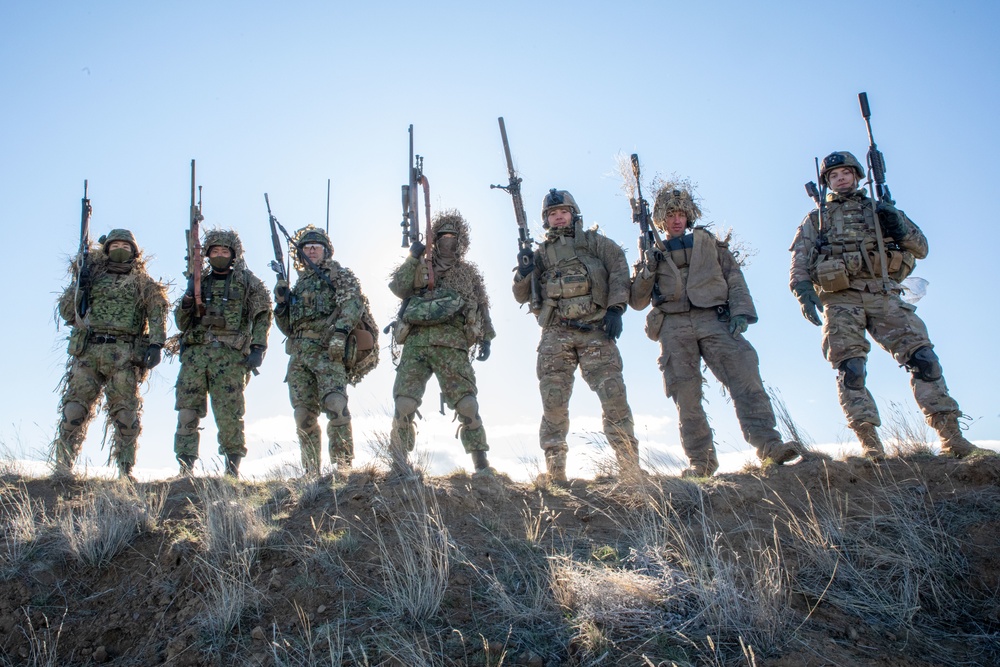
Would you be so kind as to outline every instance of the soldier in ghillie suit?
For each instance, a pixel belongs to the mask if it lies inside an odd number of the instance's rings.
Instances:
[[[829,154],[821,163],[820,180],[829,188],[821,218],[818,208],[807,215],[799,227],[791,247],[790,287],[801,305],[804,318],[823,329],[822,347],[825,357],[838,372],[838,394],[842,408],[868,459],[883,460],[885,451],[876,430],[881,420],[873,397],[865,387],[867,355],[871,348],[865,331],[911,373],[911,386],[916,400],[931,427],[940,435],[942,452],[961,459],[977,449],[961,434],[958,418],[962,415],[956,401],[950,396],[924,322],[915,313],[915,306],[902,300],[901,282],[912,272],[916,259],[923,259],[929,251],[925,235],[902,211],[887,203],[872,201],[858,185],[866,172],[854,155],[843,150]],[[885,258],[879,253],[877,235],[881,227]],[[887,277],[883,283],[882,259]],[[818,309],[822,310],[826,321],[821,321]]]
[[[473,348],[479,348],[475,358],[485,362],[490,354],[492,340],[495,336],[483,279],[478,267],[465,259],[470,241],[468,224],[457,210],[448,210],[436,215],[431,226],[433,240],[432,265],[435,286],[429,290],[429,271],[424,261],[425,245],[417,241],[411,245],[409,256],[393,272],[388,288],[403,301],[393,332],[395,343],[403,345],[393,389],[394,413],[390,438],[390,448],[396,470],[405,470],[405,454],[413,449],[415,438],[414,418],[431,375],[436,375],[445,403],[458,414],[461,444],[471,456],[477,474],[492,474],[487,457],[488,446],[486,433],[480,416],[475,375],[470,358]]]
[[[638,310],[654,305],[646,319],[646,335],[661,345],[659,366],[663,374],[665,391],[678,408],[681,444],[691,464],[681,475],[702,478],[713,475],[719,466],[712,432],[703,405],[703,361],[731,395],[744,438],[754,447],[760,460],[779,465],[798,457],[801,447],[798,443],[784,443],[776,429],[776,418],[760,376],[758,354],[743,334],[758,318],[740,266],[727,244],[703,226],[694,226],[702,214],[687,185],[667,183],[656,194],[652,221],[666,236],[663,250],[651,246],[635,265],[629,305]]]
[[[523,249],[519,254],[519,267],[514,274],[513,295],[520,304],[532,301],[532,281],[539,286],[540,303],[532,304],[542,330],[538,351],[537,368],[543,411],[540,428],[540,445],[544,452],[549,482],[566,483],[567,437],[570,426],[568,410],[577,365],[588,385],[598,396],[602,405],[603,429],[623,474],[639,473],[638,442],[634,435],[634,424],[623,378],[623,363],[616,342],[622,331],[622,318],[629,296],[629,270],[622,247],[593,229],[584,231],[580,210],[571,194],[564,190],[551,189],[543,201],[541,215],[546,232],[545,239],[536,250]]]
[[[299,276],[290,291],[287,281],[279,280],[275,289],[275,319],[279,330],[287,336],[286,349],[290,357],[286,378],[300,445],[302,466],[307,474],[319,474],[321,467],[321,432],[317,419],[321,410],[327,415],[330,460],[340,471],[351,467],[354,455],[350,413],[348,409],[347,385],[356,383],[378,363],[377,329],[371,315],[368,302],[354,273],[333,259],[333,246],[328,236],[320,229],[310,226],[298,231],[293,240],[295,264]],[[307,257],[316,270],[308,266],[301,256]]]
[[[271,319],[270,300],[267,288],[246,266],[242,256],[242,245],[235,231],[215,229],[205,233],[202,248],[210,266],[202,272],[200,289],[205,311],[199,314],[194,295],[194,286],[189,282],[188,289],[175,308],[175,320],[180,332],[180,366],[176,387],[176,409],[179,414],[174,446],[182,474],[190,474],[199,452],[199,421],[207,415],[207,396],[211,396],[212,408],[218,430],[219,452],[225,456],[225,474],[236,478],[241,460],[246,454],[243,416],[245,412],[244,389],[251,372],[257,369],[263,361]]]
[[[61,403],[62,418],[54,445],[56,475],[70,475],[103,389],[109,425],[113,428],[110,458],[116,462],[121,477],[130,477],[135,461],[142,403],[138,388],[150,370],[159,363],[164,342],[168,305],[165,286],[147,274],[141,251],[129,229],[113,229],[90,251],[83,280],[74,272],[72,284],[62,293],[58,306],[61,318],[72,327],[69,342],[70,360]],[[84,293],[88,307],[81,318],[79,305]]]

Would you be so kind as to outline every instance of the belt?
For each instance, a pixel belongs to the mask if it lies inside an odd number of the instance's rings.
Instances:
[[[325,338],[326,334],[319,333],[310,331],[300,331],[302,332],[297,332],[291,337],[294,339],[321,340]]]
[[[603,329],[603,322],[598,322],[588,323],[570,319],[561,318],[556,321],[557,324],[565,327],[585,332]]]
[[[133,337],[129,335],[112,335],[108,334],[92,333],[87,341],[91,344],[113,344],[119,342],[132,342]]]

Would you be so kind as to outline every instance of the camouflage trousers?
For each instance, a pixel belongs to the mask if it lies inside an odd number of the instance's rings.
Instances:
[[[187,346],[181,354],[181,364],[175,388],[176,392],[175,408],[180,413],[177,433],[175,433],[174,448],[176,455],[198,457],[200,436],[197,427],[191,429],[181,422],[182,411],[194,411],[201,420],[207,415],[207,397],[211,396],[211,405],[218,431],[219,454],[242,457],[246,455],[244,424],[245,405],[244,390],[249,374],[243,352],[221,344],[206,344]]]
[[[393,390],[394,400],[403,397],[413,399],[420,405],[428,381],[433,373],[436,377],[445,401],[449,408],[454,410],[459,401],[468,396],[477,396],[475,373],[467,349],[440,346],[404,345],[396,375]],[[397,412],[392,425],[392,437],[398,440],[407,451],[412,451],[415,439],[415,430],[412,419],[401,418]],[[461,443],[467,453],[489,450],[485,429],[481,426],[475,429],[460,428]]]
[[[346,406],[347,375],[343,362],[331,360],[325,343],[310,339],[293,339],[288,340],[287,347],[290,357],[285,381],[288,385],[290,400],[294,411],[303,469],[319,471],[321,464],[321,433],[316,418],[322,410],[328,418],[327,431],[331,462],[349,462],[353,460],[354,451],[350,416]],[[335,402],[342,402],[344,407],[335,414]],[[338,401],[334,395],[344,398]]]
[[[597,395],[602,405],[603,430],[610,446],[620,459],[638,462],[638,442],[634,435],[634,422],[627,398],[623,375],[623,362],[615,341],[609,340],[603,330],[597,329],[587,332],[559,325],[551,325],[543,329],[539,345],[536,370],[540,389],[543,411],[539,434],[541,448],[549,455],[568,451],[566,440],[569,430],[569,404],[573,389],[575,370],[579,367],[584,380]]]
[[[65,388],[60,405],[63,417],[58,426],[58,434],[54,444],[57,462],[71,466],[79,454],[86,435],[87,427],[94,414],[102,389],[105,397],[105,406],[113,432],[112,443],[109,458],[121,467],[134,465],[140,426],[141,400],[138,389],[147,372],[135,364],[131,342],[89,344],[81,355],[73,359],[65,380]]]
[[[932,347],[925,324],[915,313],[916,307],[903,301],[897,294],[875,294],[851,289],[822,295],[824,318],[822,347],[825,357],[836,370],[844,360],[855,358],[866,359],[871,348],[866,332],[903,367],[917,350],[924,347]],[[838,380],[838,396],[849,425],[853,428],[865,422],[878,426],[881,422],[874,398],[867,389],[849,389]],[[949,394],[944,378],[931,382],[923,381],[911,375],[910,384],[916,401],[926,418],[940,412],[960,411],[958,404]]]
[[[715,310],[692,307],[691,311],[665,315],[659,335],[661,353],[658,362],[663,375],[665,392],[677,405],[681,444],[692,465],[716,471],[718,463],[712,432],[703,404],[703,378],[701,367],[703,361],[731,396],[744,439],[754,446],[759,457],[763,458],[770,445],[781,442],[770,400],[761,380],[758,354],[742,334],[735,338],[729,333],[727,321],[720,321]]]

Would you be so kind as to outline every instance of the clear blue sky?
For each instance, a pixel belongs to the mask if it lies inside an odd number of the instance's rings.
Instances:
[[[324,223],[326,180],[332,178],[331,229],[338,259],[359,274],[380,324],[388,321],[397,304],[384,285],[405,251],[399,247],[399,187],[406,177],[407,125],[412,123],[431,187],[433,208],[458,207],[473,225],[471,258],[481,266],[489,286],[498,333],[491,360],[477,364],[482,412],[499,467],[521,478],[528,473],[521,459],[537,457],[536,325],[509,296],[516,235],[509,197],[487,187],[506,178],[496,118],[504,115],[536,237],[540,199],[550,186],[571,190],[589,223],[597,223],[634,258],[636,235],[613,156],[638,151],[648,175],[678,173],[697,182],[709,222],[734,231],[758,251],[746,273],[761,319],[747,334],[760,354],[763,379],[781,391],[793,415],[818,444],[852,441],[836,399],[833,371],[821,357],[819,330],[805,321],[787,287],[788,245],[810,203],[801,186],[813,177],[813,157],[844,148],[863,158],[867,140],[855,95],[867,90],[892,194],[929,237],[931,254],[915,271],[931,284],[918,312],[928,324],[952,392],[974,421],[968,436],[985,445],[1000,442],[1000,412],[996,400],[998,314],[993,299],[998,138],[998,49],[994,34],[1000,7],[993,2],[769,3],[728,2],[272,3],[9,2],[0,9],[0,81],[6,102],[0,110],[0,189],[7,245],[7,312],[1,332],[0,444],[30,455],[48,446],[57,420],[57,384],[64,371],[66,329],[54,326],[53,307],[77,244],[83,179],[90,180],[94,236],[114,227],[130,227],[150,255],[152,275],[177,283],[183,267],[190,159],[197,158],[206,222],[239,230],[253,271],[273,285],[263,192],[286,228]],[[642,332],[643,314],[629,312],[622,341],[626,382],[643,449],[680,454],[675,408],[663,394],[656,347]],[[247,389],[249,461],[296,448],[284,376],[287,359],[275,328],[265,365]],[[174,361],[157,367],[148,386],[138,467],[172,469]],[[388,429],[393,369],[386,353],[381,367],[350,392],[359,454],[373,431]],[[440,473],[467,462],[448,419],[436,413],[437,389],[432,381],[422,410],[421,441]],[[884,409],[894,402],[915,412],[907,376],[884,351],[873,352],[868,384]],[[721,454],[734,466],[747,456],[731,407],[713,380],[706,392]],[[599,403],[579,378],[572,406],[571,460],[587,470],[586,433],[599,430]],[[83,454],[96,464],[106,459],[95,423]],[[203,457],[215,456],[215,430],[209,417],[202,441]]]

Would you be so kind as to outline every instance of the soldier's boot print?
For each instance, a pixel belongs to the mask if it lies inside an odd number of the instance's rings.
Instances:
[[[853,429],[862,447],[863,456],[875,462],[879,462],[885,460],[885,453],[883,445],[877,432],[876,426],[869,422],[863,422],[853,427]]]
[[[562,449],[545,449],[546,474],[548,483],[560,485],[566,485],[568,482],[566,470],[567,458],[567,452]]]
[[[225,465],[225,476],[234,479],[238,479],[240,463],[243,457],[238,455],[230,454],[226,454]]]
[[[188,477],[193,475],[193,469],[198,457],[191,455],[179,455],[176,457],[179,464],[179,475]]]
[[[298,407],[293,410],[293,417],[295,421],[297,434],[300,446],[300,458],[302,467],[306,475],[319,475],[321,468],[321,429],[317,421],[318,414],[304,408]]]
[[[961,413],[953,411],[932,414],[928,419],[931,426],[939,435],[941,442],[941,455],[964,458],[975,452],[976,447],[963,436],[958,419]]]

